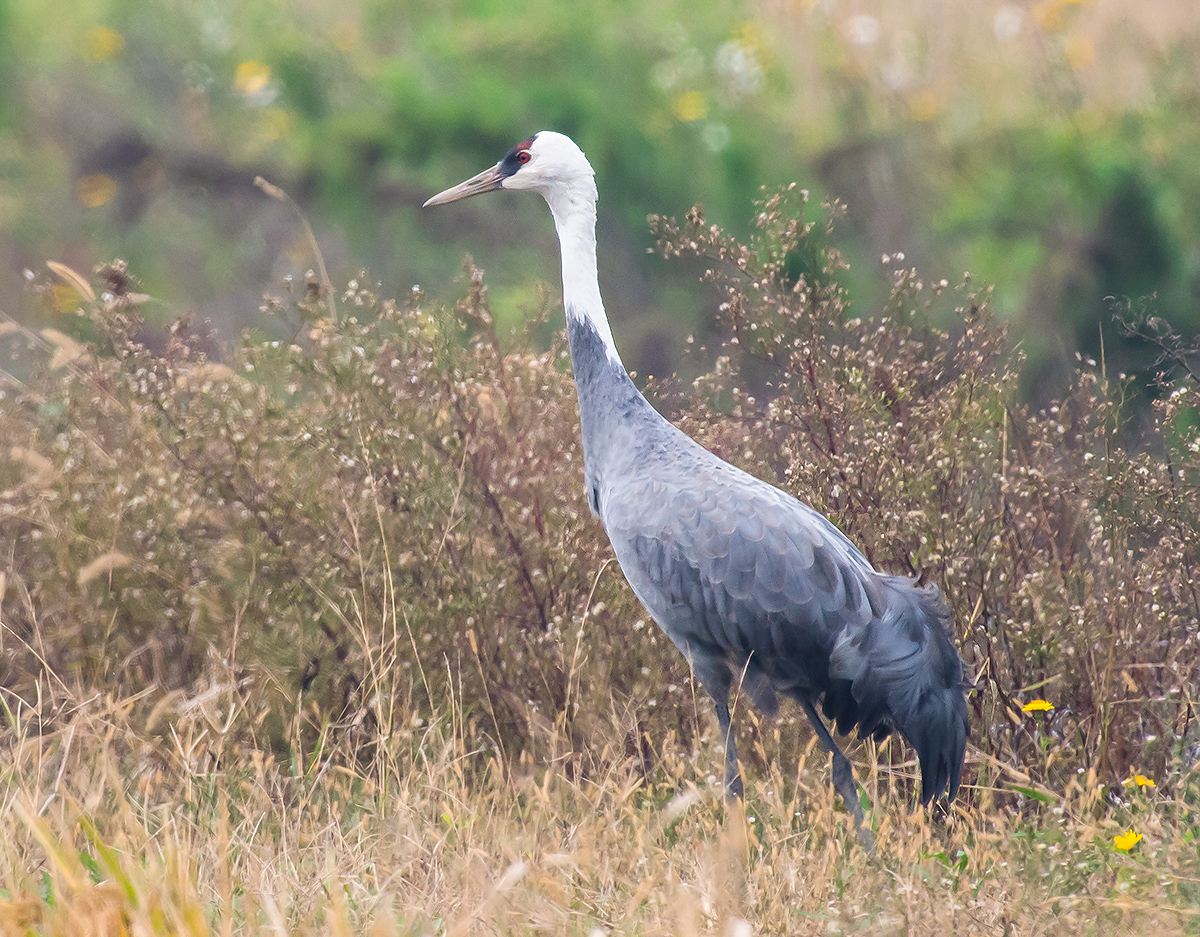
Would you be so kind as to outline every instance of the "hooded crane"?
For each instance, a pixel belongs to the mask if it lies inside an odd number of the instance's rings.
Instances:
[[[581,420],[586,496],[591,510],[602,522],[628,583],[655,621],[682,652],[713,702],[725,743],[726,796],[741,798],[742,789],[728,699],[736,681],[764,714],[775,715],[779,693],[798,701],[833,761],[832,779],[869,847],[870,843],[850,764],[817,713],[818,702],[838,731],[883,739],[895,728],[917,749],[924,805],[945,790],[953,800],[959,787],[967,734],[964,665],[946,633],[952,619],[937,586],[878,572],[840,530],[808,505],[711,454],[660,415],[633,384],[618,355],[598,287],[595,234],[597,193],[593,169],[578,146],[562,133],[543,131],[512,148],[498,164],[426,201],[426,208],[496,190],[532,190],[550,205],[560,244],[564,308]]]

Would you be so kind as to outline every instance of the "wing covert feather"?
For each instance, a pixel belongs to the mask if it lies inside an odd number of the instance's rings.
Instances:
[[[675,491],[634,477],[604,499],[603,518],[620,563],[635,591],[673,641],[692,657],[700,648],[727,661],[736,671],[749,659],[761,662],[781,686],[811,683],[808,673],[820,660],[820,668],[837,633],[845,626],[866,624],[872,617],[871,603],[865,600],[875,587],[875,573],[844,536],[817,512],[778,490],[741,473],[732,478],[720,470],[682,475]]]

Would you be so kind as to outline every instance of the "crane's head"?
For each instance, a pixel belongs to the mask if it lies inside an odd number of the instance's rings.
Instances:
[[[560,194],[572,195],[577,190],[595,200],[594,173],[582,151],[568,136],[551,131],[541,131],[513,148],[494,166],[461,183],[434,196],[424,203],[424,207],[444,204],[479,194],[500,189],[536,191],[551,202]]]

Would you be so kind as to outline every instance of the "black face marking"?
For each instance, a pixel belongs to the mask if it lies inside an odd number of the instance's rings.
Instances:
[[[516,173],[530,158],[529,150],[536,137],[531,137],[510,149],[500,164],[499,174],[501,178],[509,177]]]

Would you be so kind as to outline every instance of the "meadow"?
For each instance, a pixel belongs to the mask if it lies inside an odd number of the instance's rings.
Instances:
[[[650,219],[657,252],[700,271],[720,303],[720,349],[693,342],[699,378],[647,383],[655,404],[716,453],[794,492],[834,519],[879,567],[934,578],[946,592],[970,674],[972,737],[962,795],[950,808],[917,808],[916,761],[899,741],[850,745],[880,854],[865,855],[829,785],[827,760],[794,710],[769,723],[739,699],[735,719],[747,774],[745,809],[724,804],[716,721],[678,655],[636,604],[583,500],[574,389],[549,289],[528,307],[521,330],[498,329],[482,271],[466,262],[453,307],[414,292],[395,302],[364,276],[336,289],[319,271],[281,284],[261,305],[270,333],[247,330],[233,347],[184,318],[165,328],[146,322],[137,271],[118,261],[83,272],[56,263],[32,284],[50,310],[74,309],[71,330],[0,320],[7,365],[0,381],[0,684],[5,743],[0,753],[0,930],[5,934],[438,934],[1195,933],[1200,909],[1195,712],[1200,384],[1189,367],[1195,351],[1162,321],[1129,313],[1124,327],[1158,355],[1157,382],[1136,406],[1137,382],[1081,354],[1064,396],[1039,408],[1021,402],[1022,354],[991,314],[988,287],[927,278],[894,253],[863,275],[880,279],[886,299],[870,311],[847,303],[847,260],[837,247],[842,208],[794,187],[763,196],[752,237],[735,239],[694,209],[682,220]]]

